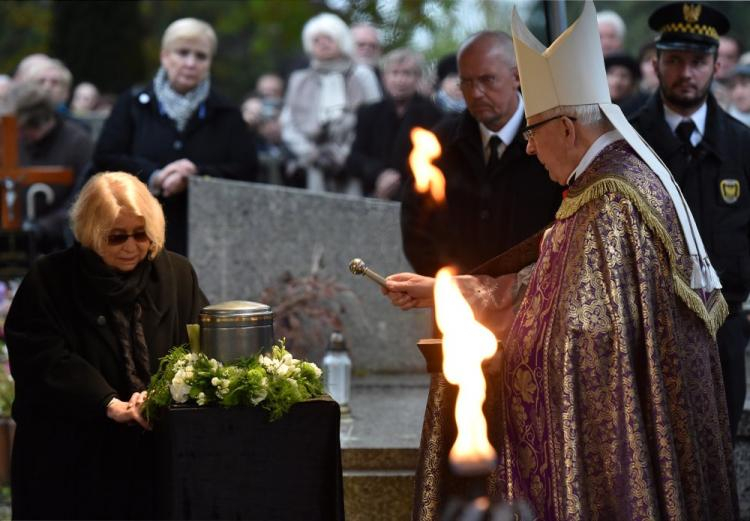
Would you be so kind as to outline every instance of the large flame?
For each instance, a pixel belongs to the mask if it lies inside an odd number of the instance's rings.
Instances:
[[[443,173],[431,162],[441,155],[441,147],[435,135],[431,132],[419,127],[415,127],[410,134],[413,145],[413,149],[409,156],[409,163],[415,179],[415,189],[420,193],[430,193],[435,202],[442,203],[445,198],[445,179]]]
[[[475,474],[492,471],[496,460],[496,453],[487,437],[487,425],[482,409],[486,394],[486,383],[481,364],[485,360],[493,356],[497,349],[497,341],[489,330],[476,321],[470,306],[463,297],[453,277],[453,272],[448,268],[443,268],[437,273],[434,291],[436,320],[443,335],[443,373],[448,381],[459,386],[455,414],[458,431],[457,438],[450,452],[450,462],[455,469],[467,474]]]

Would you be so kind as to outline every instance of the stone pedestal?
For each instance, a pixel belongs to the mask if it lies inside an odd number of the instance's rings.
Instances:
[[[352,390],[351,418],[342,418],[341,435],[346,521],[409,521],[411,517],[414,483],[421,429],[429,382],[429,374],[409,374],[405,375],[381,375],[355,378]]]

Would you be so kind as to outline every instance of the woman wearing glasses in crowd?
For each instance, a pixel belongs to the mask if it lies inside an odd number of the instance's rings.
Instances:
[[[126,171],[138,175],[162,201],[167,221],[167,249],[182,254],[187,254],[187,188],[189,178],[197,175],[248,181],[255,180],[258,164],[255,144],[236,104],[217,93],[211,83],[210,70],[217,48],[217,37],[212,27],[204,21],[192,18],[182,18],[170,24],[163,35],[160,58],[161,66],[150,84],[142,88],[133,88],[119,98],[104,126],[94,154],[96,171]]]
[[[17,424],[11,475],[13,517],[19,519],[127,519],[155,517],[151,464],[154,459],[150,429],[140,411],[150,377],[170,347],[187,342],[186,324],[197,322],[199,311],[207,303],[192,267],[184,257],[164,250],[165,219],[160,204],[143,182],[128,173],[99,173],[85,184],[71,211],[71,226],[77,242],[71,248],[38,259],[18,289],[4,327],[17,392],[12,414]]]

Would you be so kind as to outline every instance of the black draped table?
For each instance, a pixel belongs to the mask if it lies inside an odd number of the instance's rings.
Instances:
[[[269,423],[267,412],[260,408],[172,407],[160,419],[154,432],[158,457],[157,466],[157,490],[160,519],[212,519],[336,521],[344,519],[343,492],[339,427],[340,413],[338,403],[329,399],[317,399],[295,404],[286,416]]]

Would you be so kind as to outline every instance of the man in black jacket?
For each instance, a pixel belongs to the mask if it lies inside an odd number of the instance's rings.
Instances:
[[[378,102],[361,106],[358,110],[356,136],[345,166],[350,175],[362,180],[364,195],[387,199],[399,199],[401,188],[408,173],[408,157],[412,148],[410,133],[415,126],[429,128],[439,121],[441,113],[435,104],[417,93],[417,87],[422,75],[423,59],[418,53],[405,48],[390,51],[382,60],[383,75],[386,97]]]
[[[33,197],[33,208],[26,207],[25,213],[28,220],[23,226],[33,233],[35,254],[46,254],[70,245],[73,239],[68,232],[68,210],[76,193],[75,186],[81,186],[93,153],[94,145],[87,131],[78,124],[62,116],[56,111],[55,100],[40,86],[31,82],[23,82],[16,85],[11,92],[19,130],[18,157],[20,166],[60,166],[70,168],[74,175],[74,184],[67,186],[51,183],[49,197]]]
[[[442,155],[436,163],[446,177],[446,201],[440,206],[433,204],[429,197],[415,192],[412,182],[405,190],[401,215],[402,238],[405,254],[417,273],[434,277],[438,269],[447,265],[456,266],[460,272],[467,272],[532,235],[552,221],[561,200],[561,188],[550,180],[545,170],[536,158],[525,154],[526,143],[520,131],[524,118],[523,101],[518,91],[519,83],[511,37],[504,33],[487,31],[476,34],[463,43],[458,54],[460,86],[467,104],[467,111],[443,121],[433,129],[442,147]]]
[[[717,51],[719,36],[729,30],[729,22],[721,13],[705,5],[676,3],[663,6],[650,16],[649,25],[661,33],[657,46],[655,67],[660,83],[659,89],[631,122],[673,173],[693,214],[711,261],[720,277],[723,293],[730,309],[730,315],[717,334],[732,434],[736,435],[745,397],[745,355],[747,322],[742,311],[742,305],[750,290],[750,130],[721,109],[710,92],[711,82],[717,69]]]

